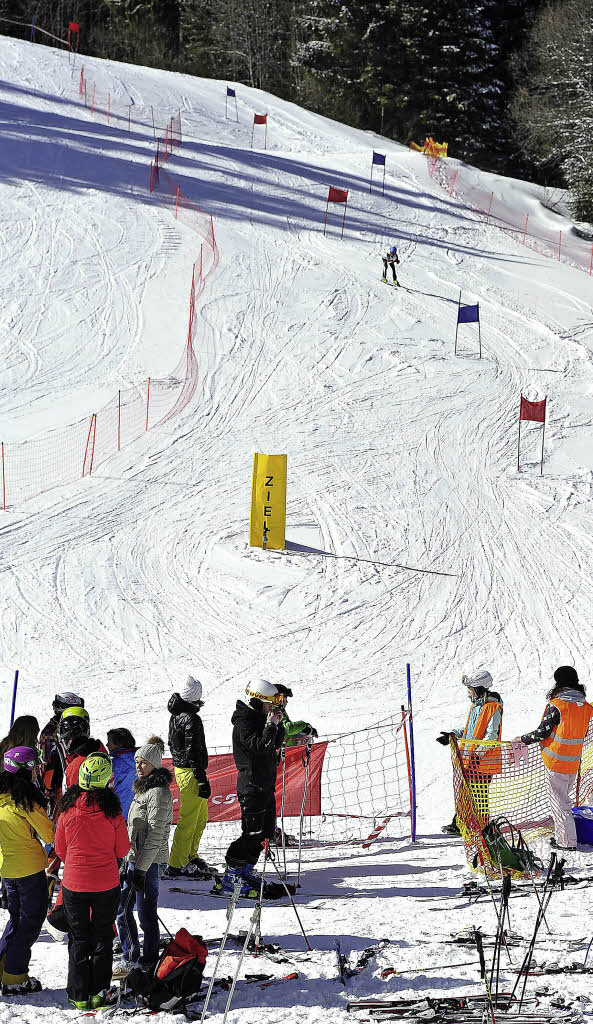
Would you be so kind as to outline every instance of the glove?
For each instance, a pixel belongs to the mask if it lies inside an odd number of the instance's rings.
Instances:
[[[450,733],[448,732],[442,731],[439,737],[435,740],[442,745],[445,746],[449,745]]]
[[[399,264],[400,261],[398,256],[396,256],[395,259],[396,264]]]
[[[120,881],[120,885],[124,884],[127,874],[129,865],[127,857],[125,858],[118,858],[117,861],[119,875]]]
[[[140,892],[145,892],[146,871],[141,870],[136,867],[134,867],[132,880],[132,884],[135,891]]]
[[[205,799],[209,799],[211,795],[211,786],[207,778],[205,775],[202,779],[198,780],[198,793],[201,798]]]

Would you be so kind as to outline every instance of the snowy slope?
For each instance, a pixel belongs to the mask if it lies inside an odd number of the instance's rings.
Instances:
[[[588,682],[591,644],[592,337],[591,283],[587,275],[522,248],[448,197],[428,178],[423,158],[391,142],[329,121],[264,93],[237,86],[240,122],[224,119],[224,83],[84,58],[85,74],[120,111],[133,103],[133,124],[91,115],[77,98],[78,73],[61,52],[0,38],[1,206],[0,441],[21,441],[87,416],[123,388],[171,372],[184,348],[191,269],[200,240],[147,194],[148,166],[154,151],[151,108],[159,125],[181,108],[184,143],[169,167],[187,197],[213,216],[221,259],[200,303],[207,338],[197,347],[201,385],[185,412],[79,482],[2,513],[0,560],[1,715],[8,719],[12,671],[22,671],[18,708],[46,720],[52,693],[63,687],[83,691],[96,733],[130,724],[139,740],[158,729],[166,736],[168,696],[190,668],[206,682],[205,722],[210,745],[229,745],[229,714],[247,675],[272,677],[294,687],[291,711],[330,733],[374,722],[403,703],[406,660],[414,677],[421,833],[429,833],[453,812],[447,756],[433,741],[439,730],[459,723],[466,712],[460,673],[487,665],[505,699],[505,738],[536,722],[553,668],[573,662]],[[340,992],[316,979],[333,975],[332,935],[359,949],[385,933],[399,942],[394,965],[406,954],[400,921],[410,916],[409,898],[454,889],[463,869],[459,846],[426,839],[418,851],[388,843],[367,857],[318,856],[307,879],[310,893],[374,886],[381,897],[309,902],[306,918],[325,954],[308,966],[312,978],[298,994],[299,1020],[341,1019]],[[287,538],[314,551],[261,552],[246,546],[252,452],[287,452],[289,472]],[[525,428],[522,472],[515,472],[519,392],[549,401],[544,477],[539,477],[539,433]],[[548,224],[534,187],[463,168],[478,184]],[[328,184],[351,190],[346,235],[321,234]],[[474,329],[462,328],[457,358],[453,346],[459,289],[465,301],[481,302],[483,358],[478,361]],[[380,250],[394,240],[401,250],[401,291],[380,284]],[[385,196],[367,192],[372,147],[388,154]],[[203,900],[191,927],[220,935],[222,913]],[[253,111],[269,115],[268,149],[249,148]],[[273,909],[265,919],[268,934],[296,935],[289,911]],[[414,902],[417,936],[434,936],[435,907]],[[273,988],[264,995],[273,1020],[289,1019]],[[171,895],[165,896],[174,924],[188,919]],[[407,964],[442,962],[429,946],[425,962],[415,948]],[[482,907],[480,920],[492,932],[492,911]],[[51,1007],[56,992],[40,996],[34,1005]],[[441,912],[446,928],[468,922]],[[65,956],[50,949],[63,980]],[[420,574],[401,565],[448,575]]]

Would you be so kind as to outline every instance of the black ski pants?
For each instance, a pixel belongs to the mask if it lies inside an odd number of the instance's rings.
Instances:
[[[262,794],[260,790],[237,794],[241,808],[241,836],[232,842],[227,850],[226,861],[229,866],[236,867],[242,867],[246,864],[255,864],[262,852],[264,840],[274,838],[276,823],[276,802],[274,790],[269,794]]]
[[[392,271],[393,275],[393,280],[395,281],[397,280],[395,267],[396,265],[395,261],[389,261],[385,258],[383,258],[384,272],[384,276],[387,277],[387,272],[388,266],[391,266]]]
[[[69,957],[67,993],[71,1000],[84,1001],[110,987],[112,974],[114,926],[120,898],[120,885],[106,892],[78,892],[62,887],[64,909],[68,925],[69,947]]]

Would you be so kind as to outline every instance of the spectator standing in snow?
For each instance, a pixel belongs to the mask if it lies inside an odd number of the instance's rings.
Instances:
[[[57,731],[58,740],[61,745],[65,763],[65,777],[67,787],[77,785],[79,772],[81,765],[90,754],[95,753],[102,755],[110,762],[107,750],[101,741],[90,737],[90,720],[87,710],[77,706],[66,709],[63,713]]]
[[[285,736],[284,747],[290,747],[295,746],[307,741],[308,737],[317,738],[319,733],[312,725],[302,720],[298,721],[291,721],[287,713],[286,709],[288,698],[294,697],[291,689],[281,684],[275,683],[276,689],[282,697],[282,722],[285,732]]]
[[[437,742],[448,746],[451,733],[464,741],[474,740],[500,741],[501,737],[503,713],[503,702],[499,694],[492,689],[493,681],[491,674],[486,670],[479,670],[474,675],[462,675],[462,684],[467,687],[471,704],[465,728],[442,732]],[[460,750],[463,765],[469,776],[470,788],[480,819],[486,824],[489,818],[488,788],[494,774],[499,774],[502,766],[500,749],[464,742]],[[442,831],[448,834],[458,835],[460,833],[456,814],[451,823],[442,827]]]
[[[382,281],[387,283],[387,275],[388,267],[391,267],[393,277],[393,281],[396,285],[400,285],[398,281],[395,268],[396,264],[399,264],[399,259],[396,246],[392,245],[382,257],[384,271],[383,272]]]
[[[98,1008],[108,1003],[112,975],[114,926],[120,898],[118,859],[126,857],[131,847],[118,796],[108,787],[112,774],[110,760],[99,754],[91,754],[80,766],[78,784],[70,787],[61,799],[55,839],[55,851],[64,863],[62,887],[63,904],[69,932],[69,959],[67,991],[70,1004],[78,1009]]]
[[[117,728],[107,731],[107,749],[112,762],[113,774],[112,788],[119,798],[122,808],[122,813],[126,821],[133,796],[133,787],[136,776],[136,763],[135,759],[136,745],[134,737],[127,728]]]
[[[265,840],[274,838],[276,823],[276,806],[275,791],[279,751],[284,741],[284,729],[282,725],[282,697],[275,686],[266,680],[260,679],[246,685],[247,704],[239,700],[231,719],[233,726],[233,754],[238,773],[237,794],[241,809],[241,836],[228,847],[226,855],[226,871],[222,881],[216,883],[213,892],[223,896],[231,896],[237,881],[242,878],[241,895],[250,898],[259,898],[259,881],[254,870]]]
[[[128,815],[128,832],[131,845],[130,861],[122,890],[117,922],[123,953],[123,961],[114,968],[113,979],[124,978],[134,966],[153,967],[158,958],[160,934],[157,912],[159,889],[159,865],[168,863],[169,856],[169,835],[173,814],[173,802],[170,787],[173,775],[162,764],[164,745],[162,738],[153,736],[134,753],[137,776],[134,782],[134,795]],[[141,958],[137,927],[133,913],[135,903],[138,908],[138,914],[143,933],[143,955]]]
[[[2,975],[2,996],[21,995],[41,990],[40,981],[28,975],[32,946],[38,938],[47,912],[48,890],[46,875],[47,857],[38,835],[44,843],[52,843],[55,828],[46,813],[44,796],[34,783],[34,775],[40,760],[35,747],[21,745],[4,751],[0,781],[0,870],[6,889],[10,917],[0,941],[0,971]]]
[[[185,687],[180,694],[174,693],[167,704],[170,715],[168,742],[172,758],[174,772],[180,795],[180,809],[168,865],[162,877],[171,878],[184,874],[196,877],[203,876],[211,877],[207,863],[197,855],[200,841],[208,820],[208,799],[211,793],[211,787],[206,774],[208,755],[202,721],[198,712],[203,705],[201,682],[189,674]]]
[[[63,760],[57,747],[57,731],[63,713],[67,708],[74,707],[84,708],[84,700],[73,692],[65,692],[55,695],[52,705],[53,714],[41,732],[39,739],[39,743],[41,751],[42,765],[41,777],[49,804],[51,814],[62,791],[63,775]]]
[[[549,843],[557,849],[576,850],[576,828],[572,811],[574,794],[584,742],[593,713],[593,707],[586,700],[586,692],[578,677],[576,670],[571,666],[560,666],[554,673],[554,685],[546,696],[548,701],[539,726],[534,730],[520,737],[520,742],[528,745],[539,741],[543,760],[546,770],[549,794],[555,833]]]

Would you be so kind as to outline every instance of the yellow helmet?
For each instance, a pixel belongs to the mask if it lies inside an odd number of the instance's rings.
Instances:
[[[113,772],[111,759],[106,755],[99,753],[93,753],[87,757],[80,767],[78,783],[81,789],[86,790],[106,788],[113,777]]]

